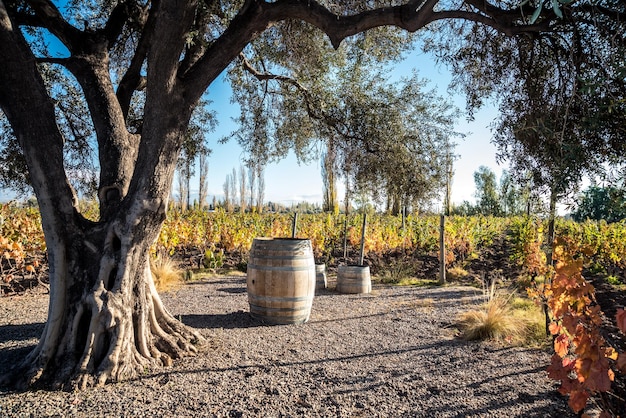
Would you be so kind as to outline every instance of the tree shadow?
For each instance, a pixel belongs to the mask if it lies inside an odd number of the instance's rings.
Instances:
[[[225,287],[223,288],[218,288],[217,291],[225,292],[230,293],[238,294],[247,292],[247,288],[245,287]]]
[[[212,284],[210,285],[225,284],[232,285],[237,283],[241,283],[245,286],[247,280],[246,276],[241,276],[243,277],[223,278],[225,279],[214,280],[210,280],[206,282],[202,283],[205,284]]]
[[[39,338],[45,325],[44,323],[30,323],[32,324],[6,325],[0,325],[0,343],[5,343],[9,341],[24,341],[33,338]]]
[[[29,345],[11,348],[0,349],[0,394],[16,391],[13,385],[12,377],[17,375],[15,372],[22,363],[24,359],[36,346],[36,344],[31,344]],[[0,407],[0,413],[3,411]]]
[[[229,313],[212,315],[208,314],[199,314],[181,315],[180,318],[183,323],[194,328],[203,329],[214,329],[221,328],[228,329],[247,328],[258,327],[268,325],[259,319],[254,318],[249,312],[243,311],[238,311]]]
[[[273,361],[271,365],[261,363],[255,364],[240,364],[222,367],[205,367],[174,371],[168,370],[159,370],[130,380],[140,380],[146,378],[165,376],[171,375],[176,373],[181,374],[189,374],[213,372],[220,373],[232,371],[251,369],[256,369],[263,371],[271,367],[286,367],[303,366],[326,365],[330,364],[356,360],[391,357],[403,354],[423,352],[435,348],[459,346],[468,344],[466,342],[454,340],[443,340],[432,343],[421,345],[417,345],[354,354],[330,356],[324,356],[312,359],[287,361],[281,360]],[[357,382],[354,378],[350,377],[350,381]]]

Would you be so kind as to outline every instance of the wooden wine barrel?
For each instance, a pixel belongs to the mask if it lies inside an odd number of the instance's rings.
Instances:
[[[315,266],[316,278],[316,285],[315,289],[317,290],[326,289],[327,285],[327,280],[325,268],[325,264],[316,264]]]
[[[336,290],[341,293],[354,294],[367,293],[371,293],[371,282],[369,266],[338,266]]]
[[[307,239],[271,238],[255,238],[251,247],[247,271],[247,291],[251,315],[265,322],[273,324],[294,324],[307,322],[310,316],[315,287],[315,266],[311,242]]]

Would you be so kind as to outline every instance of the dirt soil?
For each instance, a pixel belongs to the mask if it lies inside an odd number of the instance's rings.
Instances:
[[[457,315],[480,304],[483,298],[476,288],[460,286],[426,288],[375,284],[371,295],[351,295],[335,293],[333,277],[329,277],[329,289],[319,291],[314,299],[310,320],[302,325],[270,326],[250,316],[244,276],[214,276],[187,284],[163,297],[169,310],[187,324],[198,328],[210,341],[197,357],[176,361],[172,367],[152,370],[135,380],[80,392],[34,391],[19,393],[0,391],[0,417],[43,416],[248,417],[572,417],[565,399],[556,392],[556,384],[548,379],[545,371],[551,353],[536,349],[511,347],[479,342],[466,342],[457,337],[454,322]],[[25,355],[36,343],[46,321],[47,293],[31,291],[24,294],[0,297],[0,370],[5,370]]]

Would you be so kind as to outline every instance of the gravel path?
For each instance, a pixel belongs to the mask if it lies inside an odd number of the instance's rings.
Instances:
[[[454,337],[453,321],[458,313],[481,302],[476,289],[457,287],[431,288],[397,287],[376,285],[370,295],[344,295],[325,289],[315,296],[310,322],[302,325],[265,326],[249,317],[245,277],[215,277],[189,285],[163,296],[166,306],[186,323],[200,329],[210,340],[208,347],[197,357],[176,362],[172,367],[148,373],[137,380],[74,393],[37,391],[21,393],[0,392],[0,417],[54,416],[89,417],[365,417],[570,417],[566,400],[556,393],[555,384],[547,379],[545,371],[550,354],[538,350],[502,347],[487,343],[466,342]],[[0,298],[0,371],[26,353],[34,345],[46,319],[47,295],[30,294]]]

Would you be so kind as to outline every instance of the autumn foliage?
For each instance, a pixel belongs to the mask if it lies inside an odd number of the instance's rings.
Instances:
[[[584,259],[592,255],[591,249],[569,238],[562,237],[555,240],[553,256],[556,262],[552,279],[547,284],[528,290],[531,295],[547,304],[550,314],[550,324],[549,329],[554,339],[554,351],[548,371],[548,377],[560,382],[559,393],[568,396],[568,404],[575,413],[585,409],[590,397],[595,395],[603,411],[601,417],[611,417],[611,403],[607,401],[605,393],[610,391],[617,370],[622,372],[626,371],[626,354],[618,353],[606,340],[601,333],[604,316],[595,299],[595,289],[582,275]],[[626,313],[620,309],[617,317],[619,326],[622,331],[626,330]]]
[[[43,267],[43,253],[45,246],[38,214],[33,209],[20,209],[8,203],[0,205],[0,285],[10,287],[26,278],[36,278]]]

